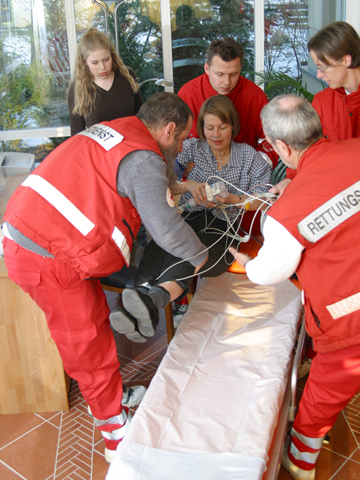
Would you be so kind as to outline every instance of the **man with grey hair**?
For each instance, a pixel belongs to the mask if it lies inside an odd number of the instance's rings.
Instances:
[[[249,279],[255,283],[266,285],[283,282],[296,271],[303,290],[303,298],[307,332],[313,340],[316,354],[292,429],[290,442],[284,450],[282,462],[293,478],[304,480],[315,479],[315,465],[326,433],[334,424],[339,413],[360,389],[360,281],[356,266],[360,263],[360,250],[357,245],[360,232],[360,163],[357,155],[360,150],[360,137],[336,142],[323,138],[319,117],[311,105],[303,98],[291,95],[277,97],[264,107],[261,116],[266,137],[287,167],[297,169],[297,175],[274,205],[270,208],[264,226],[264,244],[255,259],[230,249],[238,262],[245,267]]]

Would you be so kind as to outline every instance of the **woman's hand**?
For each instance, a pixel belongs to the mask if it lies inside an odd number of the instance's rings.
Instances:
[[[227,196],[227,197],[216,196],[215,199],[220,203],[233,204],[237,204],[241,202],[242,200],[240,196],[229,193]]]

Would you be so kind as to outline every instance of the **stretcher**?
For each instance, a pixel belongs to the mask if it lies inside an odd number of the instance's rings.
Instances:
[[[295,342],[302,343],[305,334],[302,316],[302,308],[299,290],[289,281],[273,286],[261,286],[251,283],[246,276],[227,272],[219,277],[202,279],[194,297],[142,402],[138,409],[109,469],[106,480],[256,480],[277,478],[289,414],[294,414],[296,380],[301,347],[294,356]],[[293,364],[293,373],[291,378],[290,371]]]

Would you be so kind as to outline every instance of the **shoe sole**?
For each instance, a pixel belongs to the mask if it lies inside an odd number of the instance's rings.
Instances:
[[[144,343],[147,341],[136,329],[135,323],[128,317],[127,317],[125,313],[120,311],[116,311],[111,313],[110,314],[109,318],[112,326],[118,333],[125,334],[128,339],[133,342],[138,343]]]
[[[152,322],[149,311],[145,304],[142,301],[138,293],[135,289],[127,289],[123,291],[122,298],[123,303],[125,308],[131,315],[137,319],[138,324],[138,328],[141,334],[146,337],[150,337],[154,336],[155,331],[153,327]]]

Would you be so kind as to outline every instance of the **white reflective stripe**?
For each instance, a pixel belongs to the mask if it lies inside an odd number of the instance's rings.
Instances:
[[[290,453],[293,455],[296,460],[305,462],[311,464],[315,464],[319,455],[321,450],[317,451],[316,453],[304,452],[300,452],[292,442],[290,448]]]
[[[305,303],[305,293],[303,289],[301,292],[301,298],[302,304],[304,307]]]
[[[95,419],[95,424],[100,430],[103,437],[110,440],[119,440],[123,438],[130,423],[132,419],[130,412],[127,414],[124,408],[121,414],[104,421],[99,420]],[[113,424],[116,426],[119,425],[119,428],[114,429],[112,432],[102,431],[102,426],[110,425]]]
[[[4,235],[5,237],[11,240],[13,240],[13,239],[10,234],[8,230],[7,224],[5,222],[2,226],[2,231],[3,229]]]
[[[92,230],[95,226],[84,214],[59,191],[47,181],[41,177],[36,175],[30,175],[22,184],[23,186],[31,188],[44,198],[46,200],[60,213],[78,230],[85,236]]]
[[[121,251],[125,259],[127,266],[129,266],[130,262],[130,249],[128,245],[125,237],[121,231],[115,226],[112,235],[113,240]]]
[[[327,306],[326,307],[333,319],[337,319],[350,313],[360,310],[360,292],[349,297],[331,305]]]
[[[126,421],[124,425],[121,427],[113,431],[114,432],[101,431],[102,436],[107,439],[110,440],[119,440],[123,438],[125,434],[126,430],[128,426],[128,421]]]
[[[322,237],[355,214],[360,212],[360,180],[354,184],[335,196],[318,208],[304,219],[298,223],[297,227],[301,235],[309,241],[309,242],[314,243],[322,238]]]
[[[291,432],[291,436],[295,437],[300,440],[303,444],[315,450],[320,450],[322,446],[325,436],[317,438],[315,438],[307,437],[299,433],[293,428],[292,428]]]

